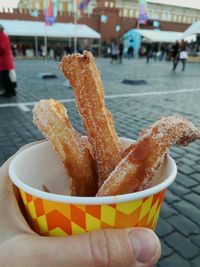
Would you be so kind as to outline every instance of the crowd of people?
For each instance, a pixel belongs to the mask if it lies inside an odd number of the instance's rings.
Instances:
[[[12,53],[14,57],[30,57],[30,56],[28,52],[30,51],[32,52],[32,56],[36,57],[44,57],[51,58],[56,60],[60,60],[64,54],[72,54],[74,51],[73,46],[71,46],[64,44],[59,43],[53,44],[48,44],[47,47],[42,43],[38,45],[38,47],[36,50],[35,46],[28,43],[20,42],[11,42],[11,47]],[[77,49],[79,53],[83,51],[79,45]],[[90,50],[89,47],[86,49]]]
[[[137,56],[132,44],[125,48],[123,41],[115,41],[115,40],[110,43],[104,43],[102,46],[102,55],[111,59],[110,63],[116,62],[117,63],[122,63],[123,58],[133,59],[137,57],[142,58],[146,58],[147,65],[151,59],[155,61],[159,60],[160,61],[164,60],[173,62],[173,70],[175,71],[179,62],[182,62],[182,71],[184,71],[186,63],[188,56],[188,52],[189,48],[187,44],[184,40],[180,41],[176,41],[175,43],[166,44],[158,43],[144,43],[140,46]]]
[[[183,39],[180,43],[178,40],[174,43],[166,46],[162,45],[159,46],[155,45],[154,46],[150,43],[147,44],[146,49],[146,61],[148,64],[151,58],[152,58],[156,61],[157,59],[161,61],[164,59],[168,60],[173,62],[173,70],[175,71],[180,60],[182,63],[182,71],[184,71],[187,58],[188,58],[188,49],[187,44]]]

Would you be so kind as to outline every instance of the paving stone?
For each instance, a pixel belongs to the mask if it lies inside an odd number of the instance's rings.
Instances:
[[[196,235],[193,237],[191,239],[192,242],[196,244],[194,245],[197,245],[200,249],[200,234]]]
[[[193,191],[198,194],[200,194],[200,185],[193,187],[192,190]]]
[[[190,177],[180,173],[178,173],[177,176],[176,181],[185,187],[188,188],[192,187],[198,184],[196,180],[191,179]]]
[[[200,196],[198,194],[194,193],[189,193],[191,194],[184,195],[183,198],[190,202],[192,204],[200,209]]]
[[[182,157],[180,160],[180,162],[184,165],[189,166],[193,166],[195,163],[195,161],[191,159],[190,159],[187,157]]]
[[[200,265],[200,254],[199,256],[192,260],[191,262],[191,266],[194,267],[199,267]]]
[[[182,235],[176,232],[174,233],[172,233],[164,238],[164,239],[167,243],[172,249],[180,254],[184,259],[188,259],[188,260],[193,258],[199,254],[199,248]]]
[[[169,155],[170,153],[170,155],[173,159],[177,159],[181,157],[182,159],[182,155],[181,154],[176,152],[177,151],[170,151]]]
[[[193,173],[195,174],[191,174],[190,177],[193,178],[198,182],[200,182],[200,173]]]
[[[194,154],[188,154],[187,157],[193,160],[194,164],[199,158],[199,154],[198,156]]]
[[[161,257],[166,257],[170,256],[173,252],[173,250],[161,239],[160,238],[161,246]]]
[[[200,226],[199,211],[199,209],[193,205],[184,200],[180,200],[182,201],[174,203],[172,205],[175,209],[186,217]]]
[[[199,165],[195,165],[194,168],[196,171],[200,172],[200,165],[198,164]]]
[[[180,214],[178,215],[176,215],[169,218],[168,221],[175,229],[185,236],[187,236],[187,237],[192,234],[198,234],[200,231],[199,226],[196,224],[192,222],[192,221],[185,217]]]
[[[186,165],[182,164],[180,168],[179,166],[179,171],[184,174],[186,175],[194,173],[196,171],[194,170],[195,168],[194,166],[194,169]]]
[[[166,202],[169,203],[169,204],[180,200],[180,197],[177,196],[168,190],[166,193],[165,198]]]
[[[189,262],[185,260],[177,254],[174,253],[172,256],[165,258],[159,262],[159,266],[162,267],[191,267],[191,266],[190,262]]]
[[[188,154],[189,154],[192,153],[190,154],[194,154],[198,156],[199,156],[199,151],[195,146],[195,144],[192,144],[186,148],[184,149],[189,152]]]
[[[191,189],[181,186],[183,185],[177,184],[179,183],[174,182],[170,188],[170,192],[171,190],[174,194],[175,195],[179,196],[180,197],[181,197],[191,191],[189,190]]]
[[[156,232],[158,235],[158,236],[162,238],[163,237],[169,234],[173,231],[173,227],[165,220],[160,217],[158,221],[157,227],[156,228]]]
[[[177,214],[177,213],[176,209],[172,208],[165,202],[162,204],[161,213],[160,211],[160,216],[165,219],[166,219],[176,214]]]

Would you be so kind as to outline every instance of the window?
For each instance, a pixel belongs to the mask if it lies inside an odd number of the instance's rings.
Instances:
[[[128,17],[128,10],[127,9],[123,9],[123,17]]]
[[[35,7],[34,8],[38,10],[40,9],[40,6],[39,2],[35,2]]]
[[[178,15],[178,22],[182,22],[182,15]]]
[[[131,9],[129,11],[129,17],[133,18],[134,16],[134,11],[135,10]]]
[[[58,10],[62,12],[63,10],[63,3],[59,3],[59,9]]]
[[[109,2],[107,0],[104,4],[105,7],[108,7],[109,6]]]
[[[168,21],[172,21],[172,15],[169,11],[168,14]]]
[[[154,19],[158,19],[158,15],[157,11],[154,11],[153,18]]]
[[[193,17],[191,15],[188,20],[189,23],[192,23],[193,21]]]
[[[148,12],[149,19],[153,18],[152,17],[152,11],[150,9]]]
[[[176,13],[175,15],[174,13],[173,18],[172,20],[176,22],[178,19]]]
[[[113,8],[114,7],[114,3],[112,2],[110,2],[110,7]]]
[[[185,15],[183,15],[183,20],[182,20],[185,24],[187,21],[187,16]]]
[[[68,3],[68,12],[72,12],[72,3]]]

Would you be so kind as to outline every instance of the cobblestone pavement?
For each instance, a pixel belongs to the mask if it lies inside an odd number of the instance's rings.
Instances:
[[[106,102],[114,117],[119,135],[131,138],[137,138],[137,134],[139,130],[153,122],[157,118],[162,115],[177,113],[184,115],[200,128],[200,109],[199,105],[200,101],[200,65],[196,64],[187,64],[185,73],[182,73],[179,65],[176,73],[172,72],[170,63],[166,62],[152,62],[148,65],[142,60],[138,62],[125,60],[122,65],[116,64],[110,65],[108,59],[97,59],[97,63],[102,73],[102,77],[106,93]],[[167,267],[171,266],[176,267],[200,267],[200,200],[199,196],[200,192],[200,143],[199,141],[187,147],[175,147],[171,150],[171,154],[176,161],[178,166],[178,175],[176,180],[170,187],[167,193],[156,231],[161,240],[162,246],[162,256],[157,266],[160,267]],[[72,91],[63,77],[59,72],[58,66],[58,62],[49,62],[48,71],[52,72],[58,76],[58,79],[46,80],[39,79],[39,73],[44,72],[44,63],[41,61],[33,61],[25,60],[16,62],[16,68],[18,79],[18,94],[16,98],[6,99],[0,98],[0,161],[1,163],[15,152],[20,147],[25,144],[43,138],[34,126],[33,127],[31,110],[34,102],[40,99],[50,97],[68,101],[67,105],[69,116],[75,128],[82,133],[84,133],[74,102]],[[144,79],[149,84],[137,86],[125,85],[120,82],[124,79]]]

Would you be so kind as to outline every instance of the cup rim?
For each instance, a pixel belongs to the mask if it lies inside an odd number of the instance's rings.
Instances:
[[[177,167],[175,162],[172,157],[167,154],[167,160],[172,169],[169,175],[165,180],[158,184],[148,189],[143,190],[138,192],[125,194],[121,195],[112,196],[94,197],[86,197],[72,196],[62,195],[51,193],[45,192],[38,189],[32,187],[28,185],[23,182],[15,175],[13,166],[16,160],[24,154],[32,151],[35,147],[40,145],[44,143],[43,141],[42,143],[38,143],[32,146],[25,149],[15,156],[12,160],[9,166],[8,172],[11,180],[18,188],[18,189],[23,191],[35,197],[46,200],[56,202],[66,203],[71,204],[90,205],[109,204],[113,204],[125,202],[142,199],[150,196],[160,192],[165,189],[171,184],[172,184],[176,177],[177,173]],[[121,139],[128,140],[132,140],[130,139],[121,137]]]

